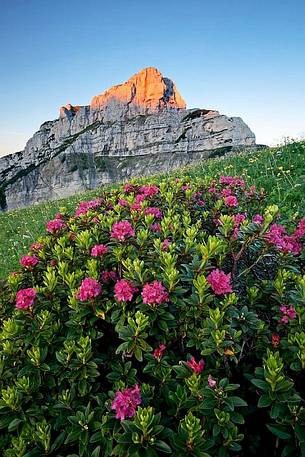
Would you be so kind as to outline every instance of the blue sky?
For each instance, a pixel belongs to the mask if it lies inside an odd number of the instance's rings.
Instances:
[[[22,149],[26,141],[44,121],[58,117],[58,107],[69,102],[73,104],[88,104],[93,96],[113,85],[124,81],[144,67],[155,66],[166,76],[173,79],[189,107],[214,108],[225,114],[241,116],[256,134],[258,143],[270,144],[280,141],[284,136],[299,137],[305,133],[305,0],[165,0],[107,0],[0,0],[0,155]]]

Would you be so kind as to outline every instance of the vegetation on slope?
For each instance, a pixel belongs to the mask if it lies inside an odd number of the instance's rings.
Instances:
[[[268,202],[279,204],[282,216],[288,220],[297,218],[299,214],[304,214],[305,202],[305,142],[295,142],[280,147],[258,151],[252,154],[246,153],[229,157],[207,160],[202,165],[180,170],[172,175],[179,176],[189,176],[194,179],[203,176],[218,176],[222,174],[240,175],[245,178],[251,183],[266,190]],[[60,207],[66,207],[68,211],[74,210],[77,204],[83,199],[93,198],[100,193],[99,189],[62,200],[36,205],[32,207],[0,214],[0,277],[4,277],[9,272],[17,268],[20,256],[26,253],[30,244],[43,234],[45,229],[45,222],[53,217]],[[155,178],[156,183],[160,178]]]

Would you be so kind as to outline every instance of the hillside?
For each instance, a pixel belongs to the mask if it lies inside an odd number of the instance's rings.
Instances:
[[[199,165],[181,169],[171,174],[175,176],[189,176],[193,179],[203,176],[217,177],[222,174],[239,175],[258,188],[264,188],[267,194],[266,203],[274,203],[279,205],[281,214],[283,219],[295,219],[300,215],[305,215],[305,141],[288,144],[277,148],[260,150],[252,153],[247,152],[237,155],[207,160]],[[26,209],[16,210],[0,215],[0,277],[4,277],[9,272],[17,268],[20,256],[26,253],[30,244],[44,234],[46,221],[53,218],[58,211],[60,207],[65,207],[67,211],[72,213],[79,202],[99,195],[99,189],[61,200],[33,206]],[[159,181],[167,176],[166,175],[153,177],[149,181]],[[137,181],[146,183],[147,179]]]

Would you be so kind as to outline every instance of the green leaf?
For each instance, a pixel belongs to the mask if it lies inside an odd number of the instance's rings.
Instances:
[[[11,422],[10,423],[8,427],[8,431],[11,432],[17,429],[18,425],[23,422],[21,419],[15,419]]]
[[[258,403],[258,407],[261,408],[267,407],[271,405],[273,400],[270,398],[268,394],[263,394],[259,399]]]
[[[266,381],[259,379],[255,379],[257,378],[251,380],[252,385],[253,384],[257,387],[263,390],[264,391],[268,391],[269,389],[269,385]]]
[[[272,425],[271,424],[267,424],[267,428],[276,436],[281,439],[289,439],[291,438],[291,434],[289,432],[289,428],[285,426],[276,424]]]
[[[172,451],[169,445],[164,442],[165,441],[157,440],[155,443],[155,447],[159,450],[166,453],[171,453]]]
[[[230,400],[233,402],[234,406],[239,407],[243,407],[248,406],[246,402],[241,398],[236,396],[232,396],[231,398],[230,396]]]

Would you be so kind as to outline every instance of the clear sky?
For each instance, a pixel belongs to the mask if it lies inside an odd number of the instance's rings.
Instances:
[[[88,104],[93,96],[113,85],[124,81],[141,69],[148,66],[157,67],[164,75],[173,79],[189,107],[214,108],[225,114],[241,116],[255,133],[259,143],[272,144],[287,136],[295,138],[305,136],[305,0],[89,0],[0,0],[0,155],[23,149],[26,141],[44,121],[58,117],[58,107],[69,102],[73,104]]]

